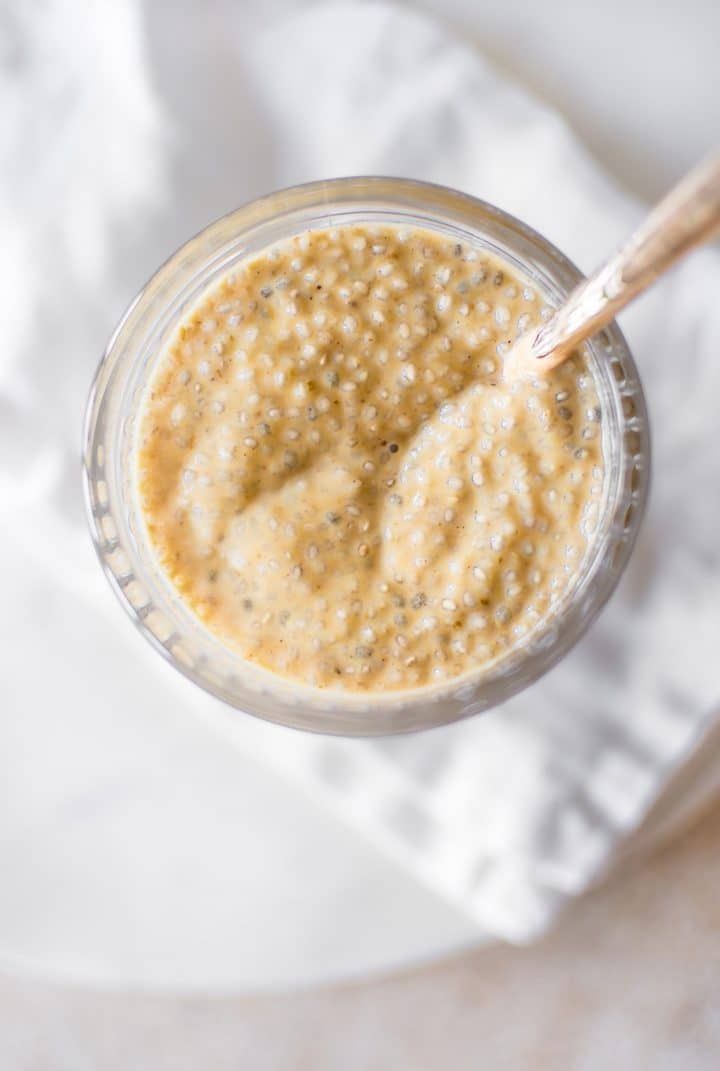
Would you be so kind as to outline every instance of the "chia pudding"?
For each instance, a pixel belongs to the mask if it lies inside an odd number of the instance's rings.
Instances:
[[[323,688],[371,692],[413,689],[478,672],[528,640],[572,587],[582,564],[602,497],[601,411],[594,380],[578,352],[541,380],[503,380],[503,357],[514,339],[550,314],[540,293],[489,252],[426,229],[350,225],[303,233],[250,257],[207,292],[185,317],[155,364],[142,402],[134,472],[144,521],[157,561],[181,597],[221,644],[284,678]]]

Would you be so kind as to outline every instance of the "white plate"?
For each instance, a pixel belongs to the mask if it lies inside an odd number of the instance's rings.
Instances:
[[[18,655],[3,670],[12,704],[0,722],[0,747],[9,799],[0,813],[0,841],[3,845],[3,880],[0,884],[0,958],[7,967],[99,985],[256,990],[351,978],[369,972],[396,970],[483,941],[474,924],[423,888],[325,809],[236,749],[235,719],[219,704],[202,704],[210,723],[197,717],[196,693],[155,656],[117,613],[97,615],[38,580],[34,591],[27,579],[33,565],[15,558],[0,574],[5,596],[13,606],[13,587],[21,588],[25,609],[13,625]],[[628,849],[635,853],[679,831],[718,789],[720,730],[670,788],[646,829]]]

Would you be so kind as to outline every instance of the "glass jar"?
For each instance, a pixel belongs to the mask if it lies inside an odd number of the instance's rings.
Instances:
[[[635,364],[615,323],[588,342],[589,360],[603,411],[604,488],[599,516],[582,565],[567,594],[527,640],[488,666],[456,680],[407,691],[361,694],[309,687],[285,680],[223,647],[184,604],[159,567],[145,535],[133,478],[133,453],[140,400],[153,365],[180,319],[200,296],[239,261],[277,241],[309,229],[364,222],[426,227],[497,254],[553,304],[559,303],[582,277],[578,270],[544,238],[514,218],[481,201],[446,188],[408,180],[377,178],[347,178],[313,183],[272,194],[225,216],[189,241],[162,266],[130,306],[110,340],[91,389],[84,428],[84,484],[90,527],[99,558],[113,589],[135,624],[161,655],[202,688],[240,710],[292,727],[338,734],[381,735],[436,726],[478,713],[505,700],[549,670],[578,640],[612,593],[628,560],[640,524],[648,488],[649,440],[645,403]]]

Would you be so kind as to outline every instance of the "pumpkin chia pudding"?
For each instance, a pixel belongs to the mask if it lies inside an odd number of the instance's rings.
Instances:
[[[135,458],[137,488],[144,521],[157,561],[183,600],[222,644],[281,677],[317,687],[369,692],[422,688],[480,670],[524,642],[574,585],[603,498],[601,412],[593,378],[577,353],[542,380],[505,382],[502,357],[516,337],[548,315],[543,296],[485,250],[425,229],[352,225],[304,233],[249,257],[205,294],[183,320],[155,365],[142,402]]]

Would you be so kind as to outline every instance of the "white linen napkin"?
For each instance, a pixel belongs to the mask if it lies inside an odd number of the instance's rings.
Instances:
[[[655,487],[641,542],[620,591],[586,640],[547,679],[488,716],[415,737],[363,742],[324,741],[311,747],[317,761],[308,768],[296,745],[288,749],[287,766],[327,785],[328,798],[362,828],[401,855],[418,876],[468,911],[490,932],[521,941],[541,932],[565,897],[583,890],[606,862],[620,837],[636,827],[675,764],[685,755],[720,695],[720,672],[713,657],[719,637],[720,553],[716,537],[720,515],[720,458],[712,446],[720,388],[720,317],[714,295],[720,281],[720,259],[715,250],[698,256],[640,302],[625,324],[645,380],[654,432]],[[270,33],[254,55],[255,90],[271,129],[283,179],[295,182],[328,175],[368,173],[407,175],[460,188],[509,210],[545,234],[587,271],[600,261],[643,213],[590,160],[561,119],[497,76],[474,51],[424,17],[384,3],[316,9]]]
[[[66,30],[67,4],[48,6],[52,32],[45,38],[32,8],[19,15],[38,42],[49,41],[36,95],[20,107],[1,175],[14,200],[0,211],[13,251],[13,266],[2,275],[14,298],[3,305],[5,349],[0,357],[0,507],[4,515],[2,555],[20,548],[44,573],[55,606],[80,600],[87,615],[104,615],[111,596],[87,551],[75,459],[80,411],[96,349],[128,293],[182,237],[250,194],[305,180],[348,174],[394,174],[446,183],[495,203],[531,223],[588,271],[626,233],[643,212],[591,162],[561,119],[497,76],[477,53],[426,17],[387,4],[323,4],[293,16],[251,43],[209,35],[200,78],[214,79],[215,103],[232,121],[206,115],[204,142],[187,117],[195,89],[169,79],[161,56],[136,56],[137,13],[133,5],[99,4],[86,29],[87,47],[56,48]],[[542,933],[567,898],[585,889],[607,865],[622,838],[636,828],[667,779],[696,743],[720,695],[718,607],[720,603],[720,451],[713,448],[720,383],[720,309],[714,294],[720,282],[720,256],[710,249],[697,255],[636,305],[624,321],[647,391],[653,427],[655,483],[643,534],[621,588],[590,633],[546,679],[492,713],[450,727],[403,738],[358,741],[306,736],[227,712],[234,738],[246,753],[291,777],[444,898],[476,920],[479,930],[520,942]],[[108,672],[83,663],[67,703],[102,702]],[[99,111],[86,94],[93,70],[102,71],[106,95],[101,117],[114,131],[98,130],[97,153],[88,153]],[[172,687],[173,700],[201,710],[213,704],[178,676]],[[55,630],[53,656],[78,660],[75,636]],[[9,641],[17,606],[0,606]],[[225,177],[208,200],[207,176],[219,168]],[[38,165],[30,180],[12,161],[29,158]],[[55,104],[28,127],[34,104]],[[235,98],[222,79],[240,73]],[[118,66],[118,40],[133,63]],[[164,99],[152,85],[173,88]],[[236,115],[237,137],[227,141]]]

